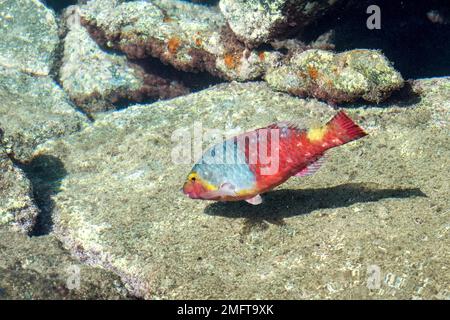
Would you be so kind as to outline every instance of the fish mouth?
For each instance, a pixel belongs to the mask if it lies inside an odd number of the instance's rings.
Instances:
[[[192,199],[205,199],[205,200],[209,199],[209,194],[214,191],[208,190],[208,189],[203,183],[203,182],[198,179],[196,180],[189,180],[185,181],[185,182],[182,189],[183,189],[183,193]]]
[[[194,194],[193,196],[193,192],[189,192],[185,191],[182,187],[181,191],[184,195],[190,198],[193,198]]]
[[[185,183],[181,189],[180,190],[183,194],[192,199],[197,199],[198,197],[195,191],[194,185],[193,184],[189,182],[185,182]]]
[[[193,199],[200,199],[200,196],[199,196],[193,192],[183,192],[188,198]]]

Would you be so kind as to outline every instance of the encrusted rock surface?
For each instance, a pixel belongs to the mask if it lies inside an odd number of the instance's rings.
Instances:
[[[338,53],[315,49],[294,53],[286,63],[268,70],[264,78],[274,89],[305,97],[313,97],[333,103],[351,102],[361,98],[367,101],[378,103],[389,97],[391,93],[401,88],[404,83],[402,76],[395,70],[387,59],[381,52],[374,50],[354,50]]]
[[[78,106],[90,114],[115,108],[113,104],[122,99],[140,101],[146,98],[169,98],[188,93],[188,89],[181,84],[154,74],[147,74],[142,68],[127,61],[126,57],[113,53],[104,52],[91,37],[84,27],[77,23],[78,7],[74,6],[67,10],[67,23],[69,30],[64,40],[64,56],[59,75],[61,83],[64,89]]]
[[[294,30],[298,30],[303,27],[316,20],[332,8],[344,2],[343,0],[321,0],[317,1],[303,0],[221,0],[219,4],[221,10],[233,32],[237,35],[239,39],[250,45],[257,45],[262,43],[266,43],[284,34],[288,34]]]
[[[13,69],[5,68],[0,66],[0,127],[4,130],[5,138],[9,139],[11,145],[14,151],[14,157],[18,160],[27,161],[35,146],[49,139],[63,136],[77,131],[88,124],[87,118],[81,112],[77,111],[63,90],[49,77],[35,77]]]
[[[268,66],[275,64],[280,59],[280,54],[275,52],[250,50],[236,38],[233,32],[227,27],[226,23],[217,8],[175,0],[167,1],[114,1],[94,0],[81,7],[81,21],[87,27],[94,38],[102,45],[122,51],[130,58],[134,59],[152,56],[180,70],[192,72],[205,71],[228,80],[246,80],[260,77]]]

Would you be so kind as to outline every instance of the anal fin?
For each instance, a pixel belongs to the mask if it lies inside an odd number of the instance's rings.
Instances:
[[[246,199],[245,201],[253,205],[258,205],[262,203],[262,198],[259,194],[249,199]]]
[[[299,177],[303,177],[312,175],[319,170],[321,166],[322,166],[326,159],[325,156],[322,156],[302,169],[297,173],[293,176]]]

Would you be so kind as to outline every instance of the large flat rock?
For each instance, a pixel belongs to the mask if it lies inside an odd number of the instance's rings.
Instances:
[[[105,267],[121,276],[134,295],[145,298],[267,298],[288,299],[313,298],[448,298],[449,194],[448,146],[449,80],[420,82],[425,96],[407,105],[390,104],[383,107],[347,110],[349,114],[369,132],[369,136],[329,152],[328,161],[316,175],[305,178],[293,178],[275,190],[266,194],[262,206],[252,206],[246,203],[215,203],[188,199],[178,191],[193,163],[177,164],[172,162],[171,153],[181,137],[173,134],[176,129],[198,127],[221,129],[232,134],[281,120],[290,120],[305,123],[326,121],[337,111],[315,100],[305,100],[274,92],[264,83],[228,84],[216,86],[201,92],[148,106],[135,106],[106,116],[81,132],[43,145],[35,154],[35,158],[58,158],[68,173],[61,181],[60,192],[53,197],[55,233],[67,248],[88,263]],[[380,270],[379,276],[371,274],[371,270]]]

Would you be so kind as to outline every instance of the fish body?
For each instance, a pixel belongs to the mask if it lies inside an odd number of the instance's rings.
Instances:
[[[231,201],[245,200],[253,204],[259,204],[262,200],[260,195],[283,183],[292,176],[304,176],[312,174],[317,171],[323,161],[324,154],[328,149],[339,146],[362,137],[368,135],[342,111],[322,127],[305,130],[297,127],[287,122],[278,123],[233,137],[208,149],[199,161],[194,166],[188,176],[182,191],[191,198],[208,200]]]

